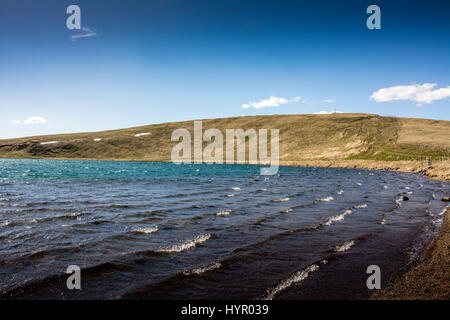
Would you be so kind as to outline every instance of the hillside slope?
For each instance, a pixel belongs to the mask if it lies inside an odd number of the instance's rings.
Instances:
[[[262,129],[280,129],[280,162],[291,163],[309,161],[328,161],[333,162],[362,160],[397,161],[430,158],[436,160],[448,159],[450,152],[450,121],[385,117],[369,114],[334,114],[330,115],[279,115],[239,117],[203,120],[203,130],[215,127],[224,133],[226,129]],[[178,143],[171,141],[171,134],[177,128],[187,128],[193,134],[193,121],[150,125],[110,131],[40,136],[4,140],[0,140],[0,158],[48,158],[165,161],[170,161],[172,147]]]

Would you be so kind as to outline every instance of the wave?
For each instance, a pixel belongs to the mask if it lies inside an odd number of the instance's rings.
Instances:
[[[337,222],[343,220],[345,217],[346,216],[353,213],[353,210],[355,210],[368,207],[367,206],[367,204],[361,204],[363,205],[358,205],[354,206],[350,209],[345,210],[344,212],[336,216],[333,216],[329,218],[328,219],[325,223],[323,223],[324,226],[328,226],[335,222]]]
[[[145,228],[137,228],[132,230],[133,232],[138,233],[149,234],[157,232],[159,230],[157,225],[154,226]]]
[[[357,240],[350,240],[345,242],[341,245],[337,246],[332,250],[335,252],[345,252],[349,250],[349,249],[355,245],[356,241]]]
[[[270,201],[278,203],[279,202],[286,202],[290,200],[290,198],[288,197],[284,197],[286,198],[272,200]]]
[[[450,205],[447,205],[442,211],[438,213],[438,216],[443,216],[447,210],[449,207],[450,209]]]
[[[238,191],[242,189],[239,187],[232,187],[231,189],[235,191]]]
[[[288,213],[293,211],[293,209],[292,208],[288,208],[281,211],[283,213]]]
[[[228,216],[231,212],[231,210],[222,210],[224,211],[217,212],[216,215],[217,216]]]
[[[217,262],[206,266],[189,270],[183,272],[184,275],[188,276],[195,275],[199,275],[209,271],[217,269],[221,267],[222,265],[221,263]]]
[[[342,195],[344,192],[344,190],[341,190],[337,191],[338,196],[339,195]]]
[[[396,203],[398,208],[402,207],[403,197],[403,196],[400,197],[395,200]]]
[[[331,217],[322,225],[329,226],[332,224],[332,223],[340,221],[344,219],[346,215],[352,214],[353,211],[349,209],[336,216]]]
[[[68,247],[52,248],[46,249],[29,254],[26,256],[24,256],[28,259],[33,260],[39,260],[45,258],[45,257],[57,254],[77,253],[81,252],[81,251],[80,247],[72,246],[73,247]]]
[[[205,242],[211,238],[211,234],[204,234],[191,239],[187,240],[179,244],[168,247],[155,250],[156,253],[176,253],[186,251],[196,247],[196,246]]]
[[[321,260],[321,261],[313,264],[304,269],[298,271],[294,273],[286,279],[271,289],[267,290],[266,294],[262,298],[262,300],[272,300],[276,295],[290,287],[295,284],[303,282],[311,273],[316,271],[321,268],[319,267],[329,262],[326,260]]]
[[[328,197],[317,199],[317,201],[327,202],[332,201],[335,199],[331,196],[328,196]]]
[[[0,223],[0,227],[2,227],[10,225],[12,223],[8,220],[4,221],[6,222]]]
[[[11,299],[26,298],[40,291],[45,291],[49,292],[55,288],[64,288],[67,280],[67,273],[58,273],[56,274],[47,274],[42,276],[42,278],[34,279],[30,281],[26,280],[13,287],[0,291],[0,300]],[[130,267],[126,265],[112,262],[102,262],[102,263],[86,267],[81,269],[81,274],[88,277],[99,277],[104,274],[116,271],[126,271],[130,269]]]

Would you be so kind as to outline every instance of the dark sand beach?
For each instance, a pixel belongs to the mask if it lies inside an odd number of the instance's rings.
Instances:
[[[410,268],[389,283],[386,288],[376,292],[372,295],[371,299],[380,300],[447,300],[450,298],[450,264],[449,259],[450,237],[450,231],[449,210],[446,211],[439,236],[434,240],[423,254],[422,257],[412,264]]]

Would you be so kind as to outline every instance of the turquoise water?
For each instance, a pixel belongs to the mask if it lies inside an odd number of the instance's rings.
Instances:
[[[170,163],[42,160],[12,160],[0,160],[0,298],[111,299],[123,298],[178,299],[187,298],[228,299],[353,298],[368,295],[365,272],[368,265],[376,264],[381,267],[384,282],[393,276],[398,269],[413,260],[439,228],[445,204],[439,200],[450,192],[449,184],[430,180],[418,175],[377,171],[323,168],[282,167],[275,176],[260,176],[260,167],[248,165],[177,165]],[[65,270],[70,265],[78,265],[82,270],[82,290],[67,290]],[[305,270],[315,270],[305,277]]]
[[[129,178],[139,178],[189,176],[206,176],[247,175],[258,175],[260,172],[260,166],[252,165],[224,165],[210,164],[206,165],[202,164],[184,164],[176,165],[172,163],[158,162],[133,162],[111,161],[98,161],[50,160],[30,159],[20,160],[0,159],[0,177],[8,179],[31,179],[35,178],[72,179],[81,179],[86,178],[93,179],[108,178],[112,179]],[[297,169],[286,167],[282,171],[289,172]]]

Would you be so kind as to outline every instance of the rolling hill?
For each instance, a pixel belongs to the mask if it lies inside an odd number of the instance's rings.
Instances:
[[[372,114],[352,114],[306,115],[292,115],[249,116],[203,120],[203,131],[210,128],[216,128],[224,133],[226,129],[279,129],[280,149],[280,164],[343,166],[412,171],[423,170],[424,163],[419,158],[431,158],[435,167],[444,166],[444,177],[449,178],[448,165],[450,153],[450,122],[436,120],[384,117]],[[109,131],[51,135],[0,140],[0,158],[37,158],[84,159],[155,161],[170,161],[171,150],[177,142],[171,142],[171,134],[175,129],[186,128],[193,134],[193,121],[185,121],[150,125]],[[412,168],[405,168],[404,162]]]

